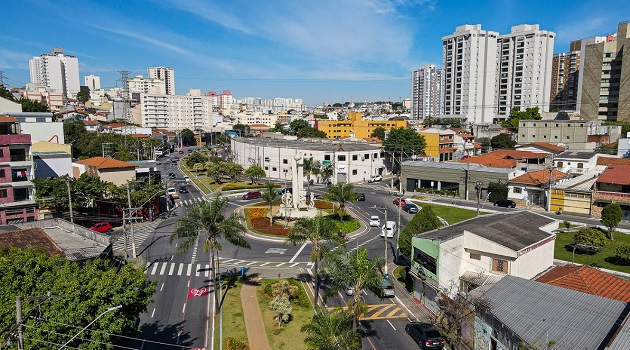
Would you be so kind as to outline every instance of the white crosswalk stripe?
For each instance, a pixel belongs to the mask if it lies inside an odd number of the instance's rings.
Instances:
[[[210,264],[190,263],[175,263],[168,261],[170,262],[155,262],[148,266],[144,273],[153,276],[185,276],[189,277],[194,274],[195,277],[210,277]],[[275,267],[280,268],[300,268],[298,267],[310,268],[313,266],[313,262],[296,262],[292,263],[282,262],[270,262],[248,261],[229,259],[239,263],[229,265],[232,266],[245,266],[253,268],[258,267],[264,267],[271,268]],[[223,260],[221,263],[224,264]]]
[[[157,219],[149,224],[144,224],[134,225],[134,237],[136,249],[143,244],[146,239],[154,232],[156,227],[161,223],[162,219]],[[124,250],[124,242],[125,236],[123,235],[116,240],[112,245],[113,250]],[[131,236],[132,235],[128,234],[127,249],[130,250],[131,248]]]

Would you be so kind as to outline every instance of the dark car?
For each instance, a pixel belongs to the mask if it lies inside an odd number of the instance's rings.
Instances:
[[[508,208],[514,208],[516,207],[516,203],[514,201],[506,199],[502,200],[499,200],[495,202],[494,201],[494,206],[496,206]]]
[[[180,185],[179,192],[182,193],[189,193],[187,186],[183,185],[181,187]]]
[[[263,197],[260,191],[251,191],[253,192],[249,192],[243,195],[242,198],[244,200],[255,199]]]
[[[176,174],[172,172],[169,173],[169,177],[170,179],[174,179],[176,178]]]
[[[89,228],[92,230],[100,233],[104,233],[114,230],[109,222],[101,222],[95,224],[91,227]]]
[[[361,193],[358,193],[357,200],[358,201],[365,201],[365,198],[366,200],[365,194]]]
[[[410,203],[408,203],[402,207],[403,210],[411,214],[413,214],[418,213],[419,209],[419,208],[416,204]]]
[[[414,322],[410,322],[405,326],[405,330],[422,349],[443,349],[445,342],[440,334],[439,330],[432,325],[428,323]]]

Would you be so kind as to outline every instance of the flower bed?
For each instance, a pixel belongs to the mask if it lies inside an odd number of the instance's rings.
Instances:
[[[248,207],[250,208],[245,208],[246,212],[246,215],[250,217],[252,219],[264,218],[265,217],[265,213],[267,210],[267,208],[261,207]]]
[[[245,209],[245,213],[251,223],[253,230],[263,234],[273,235],[280,236],[287,236],[290,230],[282,225],[270,224],[269,220],[266,216],[268,209],[261,207],[249,207]]]
[[[315,199],[315,207],[318,209],[334,209],[333,207],[333,203],[328,201],[320,200]]]

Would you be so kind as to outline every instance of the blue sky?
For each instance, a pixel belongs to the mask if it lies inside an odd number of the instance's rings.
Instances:
[[[303,98],[309,107],[326,102],[355,101],[399,101],[410,96],[410,72],[424,64],[431,63],[441,66],[441,37],[453,33],[456,26],[464,24],[481,24],[483,28],[507,34],[513,24],[540,24],[540,28],[556,32],[555,52],[567,51],[570,41],[586,37],[614,33],[620,21],[630,20],[630,1],[584,1],[550,0],[512,1],[507,0],[447,1],[421,0],[274,0],[262,1],[220,0],[40,1],[4,1],[2,8],[4,29],[0,35],[0,71],[4,72],[6,86],[21,86],[29,80],[28,59],[59,46],[79,58],[82,85],[84,75],[100,75],[103,87],[115,87],[119,69],[146,76],[146,67],[159,65],[175,67],[177,94],[184,94],[191,88],[219,92],[230,89],[236,98],[251,96],[265,98],[284,97]]]

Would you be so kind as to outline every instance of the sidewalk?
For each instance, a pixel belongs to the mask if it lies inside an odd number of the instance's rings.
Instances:
[[[264,324],[259,304],[257,300],[256,289],[256,285],[247,284],[243,284],[241,288],[241,300],[247,335],[250,350],[271,350]]]

